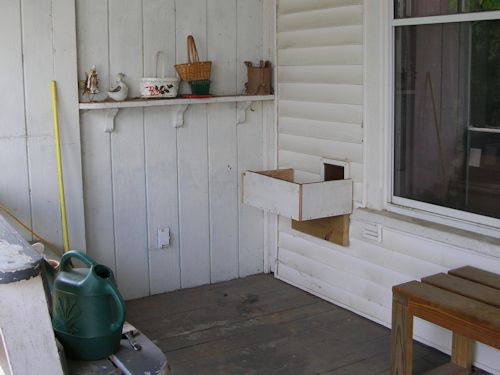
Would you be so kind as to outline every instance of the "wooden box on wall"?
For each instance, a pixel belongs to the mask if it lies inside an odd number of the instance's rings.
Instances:
[[[246,204],[283,216],[299,221],[316,219],[352,213],[352,180],[341,180],[310,182],[302,182],[295,178],[295,174],[293,169],[276,170],[256,172],[248,171],[243,174],[243,200]]]
[[[343,178],[343,176],[330,176],[329,170],[325,170],[325,180],[314,182],[305,182],[296,177],[293,169],[281,169],[275,170],[255,172],[249,171],[243,173],[242,182],[242,191],[243,202],[251,206],[262,209],[265,211],[292,219],[292,228],[299,231],[345,246],[348,242],[349,215],[352,211],[352,180]]]

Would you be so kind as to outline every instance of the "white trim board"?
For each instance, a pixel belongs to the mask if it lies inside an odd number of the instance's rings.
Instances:
[[[403,18],[399,19],[395,19],[392,21],[392,25],[397,27],[400,26],[421,25],[428,24],[447,23],[451,23],[473,21],[489,20],[496,19],[500,18],[500,11],[489,11],[487,12],[481,12],[467,13],[444,15],[423,17]]]
[[[419,24],[419,18],[393,20],[392,0],[384,0],[379,2],[365,1],[365,41],[364,46],[365,66],[364,70],[365,78],[364,135],[364,202],[363,207],[379,210],[383,209],[405,215],[443,224],[488,236],[497,236],[500,220],[493,218],[461,211],[444,208],[398,197],[392,196],[393,156],[392,140],[393,136],[393,72],[394,48],[393,44],[394,34],[394,26],[399,26],[405,24]],[[444,19],[454,23],[460,20],[489,19],[500,16],[500,11],[454,15],[426,17],[434,21],[428,23],[439,22]]]

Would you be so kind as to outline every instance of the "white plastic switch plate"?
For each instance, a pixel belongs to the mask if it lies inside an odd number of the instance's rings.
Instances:
[[[170,242],[170,231],[169,227],[159,227],[157,231],[158,248],[163,249],[161,248],[166,248],[169,246]]]

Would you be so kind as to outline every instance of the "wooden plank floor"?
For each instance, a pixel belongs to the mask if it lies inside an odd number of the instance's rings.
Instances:
[[[127,319],[158,345],[166,354],[171,367],[171,375],[198,374],[339,374],[361,375],[384,374],[389,373],[389,358],[390,330],[273,278],[269,275],[259,275],[233,281],[134,300],[127,303]],[[447,362],[450,357],[416,342],[414,348],[414,374],[420,373]]]

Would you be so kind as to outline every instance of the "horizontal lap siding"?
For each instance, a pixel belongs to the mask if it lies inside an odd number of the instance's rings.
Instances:
[[[353,169],[357,170],[354,189],[355,200],[362,201],[363,123],[363,12],[362,2],[354,0],[317,0],[305,2],[293,0],[279,0],[278,5],[277,34],[278,75],[278,162],[280,167],[293,167],[302,175],[320,176],[322,167],[321,158],[325,158],[351,161]]]
[[[300,48],[315,47],[330,46],[334,45],[338,46],[347,45],[359,45],[362,41],[362,36],[363,30],[361,25],[354,25],[352,26],[346,26],[328,27],[310,30],[302,30],[283,32],[280,33],[279,38],[278,48],[282,49],[291,48]]]
[[[335,84],[358,85],[362,85],[363,81],[363,67],[360,65],[346,65],[324,66],[312,66],[280,66],[278,72],[278,80],[280,84],[293,83],[303,83],[312,84],[316,83],[323,84]]]
[[[467,264],[494,272],[498,272],[500,261],[498,257],[481,254],[473,250],[450,245],[391,227],[382,225],[382,242],[366,239],[363,235],[365,221],[354,217],[351,222],[350,235],[350,245],[346,247],[339,246],[296,232],[290,228],[290,220],[280,219],[279,257],[277,277],[287,282],[389,327],[391,322],[391,310],[392,286],[429,275],[447,271]],[[415,319],[414,328],[414,338],[449,353],[451,340],[450,332],[419,319]],[[477,344],[475,359],[477,365],[494,373],[499,373],[498,353],[485,345]]]
[[[345,6],[360,5],[362,4],[363,0],[310,0],[306,1],[302,0],[287,0],[285,1],[279,1],[278,13],[280,16],[295,13],[325,9]]]
[[[323,166],[321,158],[348,160],[350,164],[350,175],[353,181],[354,204],[363,202],[364,139],[363,118],[364,80],[363,53],[363,2],[359,0],[278,0],[278,7],[278,161],[280,167],[294,167],[299,178],[312,180],[320,178]],[[354,215],[351,219],[349,246],[343,247],[293,230],[289,219],[279,218],[279,243],[276,277],[389,327],[391,323],[392,286],[468,264],[495,272],[500,268],[499,257],[482,254],[464,244],[460,247],[422,237],[419,229],[408,230],[381,224],[382,236],[380,242],[364,238],[365,222]],[[419,319],[414,320],[414,338],[445,351],[450,351],[451,336],[449,332]],[[476,362],[494,373],[500,373],[500,363],[497,352],[483,345],[477,345]]]
[[[278,163],[281,168],[293,167],[298,177],[309,182],[321,178],[323,166],[322,158],[350,161],[350,176],[353,180],[353,200],[360,203],[363,199],[363,9],[362,0],[279,0],[277,26],[278,90]],[[392,283],[402,281],[405,276],[395,271],[387,272],[383,264],[372,263],[352,255],[349,248],[339,248],[332,252],[331,245],[321,246],[324,241],[307,236],[293,230],[288,219],[280,218],[277,277],[338,304],[361,312],[368,311],[373,313],[372,319],[383,322],[390,316],[390,295],[387,291]],[[379,273],[385,273],[379,283],[374,281]]]
[[[362,5],[345,5],[347,6],[329,7],[323,9],[311,10],[287,14],[280,13],[278,17],[278,24],[277,29],[278,33],[282,32],[300,30],[307,30],[328,27],[334,27],[358,25],[362,25],[363,20]],[[283,0],[279,3],[286,3],[286,0]]]
[[[279,0],[277,26],[278,88],[278,165],[283,168],[290,167],[296,169],[296,175],[305,180],[317,180],[322,176],[323,158],[350,162],[350,176],[353,181],[353,198],[356,203],[363,201],[363,8],[361,0],[312,0],[307,2],[295,0]],[[390,286],[406,279],[405,275],[379,262],[373,262],[371,257],[365,260],[363,247],[353,252],[351,247],[339,247],[292,230],[289,219],[280,217],[277,277],[340,305],[347,307],[380,322],[390,319],[391,299]]]

